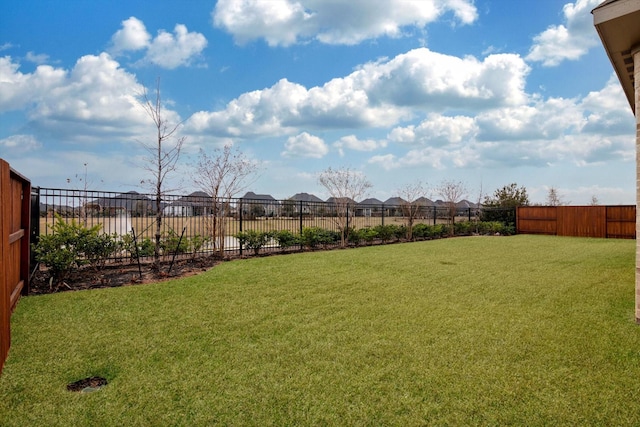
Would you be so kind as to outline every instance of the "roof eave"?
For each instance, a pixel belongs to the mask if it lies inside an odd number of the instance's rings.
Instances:
[[[621,84],[626,97],[635,114],[635,92],[633,70],[633,63],[629,64],[629,59],[633,51],[640,46],[640,0],[607,0],[592,10],[594,25],[616,74]]]

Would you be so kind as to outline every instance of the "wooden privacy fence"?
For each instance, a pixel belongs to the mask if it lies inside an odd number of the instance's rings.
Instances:
[[[543,234],[563,236],[610,238],[623,238],[632,239],[636,238],[636,206],[631,205],[627,206],[525,206],[517,208],[517,232],[523,234]]]
[[[30,181],[11,168],[7,162],[0,158],[0,373],[8,354],[10,345],[10,318],[21,294],[28,294],[30,243],[30,200],[31,186]]]

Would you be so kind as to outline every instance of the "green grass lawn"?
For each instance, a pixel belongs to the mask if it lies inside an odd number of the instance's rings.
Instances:
[[[0,425],[118,426],[217,425],[564,425],[640,425],[640,329],[633,316],[635,241],[565,238],[537,236],[463,238],[249,259],[225,263],[202,275],[165,283],[22,298],[12,319],[12,348],[0,381]],[[68,383],[93,375],[105,376],[110,383],[98,392],[82,394],[65,391]]]

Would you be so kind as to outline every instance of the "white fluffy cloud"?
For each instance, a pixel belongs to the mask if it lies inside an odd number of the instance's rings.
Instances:
[[[409,27],[421,29],[447,13],[452,13],[461,24],[469,24],[475,21],[478,15],[472,0],[375,0],[328,1],[324,0],[219,0],[212,13],[214,24],[232,34],[237,42],[242,44],[252,40],[263,38],[270,46],[280,45],[285,46],[312,39],[328,44],[357,44],[365,40],[383,36],[398,37]]]
[[[437,53],[425,48],[419,48],[397,56],[391,60],[384,62],[367,64],[350,77],[367,91],[374,102],[384,102],[393,104],[437,110],[445,108],[481,109],[499,105],[520,104],[526,101],[524,90],[526,76],[530,69],[519,56],[511,54],[502,54],[490,55],[482,61],[470,56],[463,58]]]
[[[191,132],[208,134],[219,137],[233,136],[243,138],[268,135],[273,136],[292,133],[301,128],[348,129],[391,126],[410,117],[411,109],[419,111],[441,111],[451,109],[482,110],[503,106],[524,104],[528,98],[524,90],[525,77],[529,69],[519,56],[503,54],[490,56],[481,61],[471,57],[463,59],[436,53],[422,47],[388,60],[366,64],[346,77],[334,79],[323,85],[309,89],[284,79],[269,88],[244,94],[230,102],[224,110],[212,112],[200,111],[188,120],[187,127]]]
[[[406,127],[395,127],[389,134],[388,138],[390,141],[404,145],[427,145],[438,146],[458,144],[474,137],[478,130],[473,118],[464,116],[449,117],[433,113],[418,125],[410,125]]]
[[[63,80],[40,99],[29,113],[30,118],[37,120],[48,128],[62,131],[65,123],[74,122],[76,127],[73,131],[80,134],[85,130],[93,129],[112,133],[119,133],[130,126],[135,126],[148,121],[140,107],[136,98],[143,90],[133,75],[123,70],[118,63],[105,53],[98,55],[88,55],[81,57]]]
[[[112,37],[112,47],[111,51],[115,56],[131,51],[145,50],[145,55],[141,63],[151,63],[167,69],[173,69],[178,67],[191,65],[194,59],[198,57],[207,45],[207,40],[201,33],[189,32],[185,25],[179,24],[175,26],[173,34],[164,30],[159,30],[158,35],[154,38],[148,33],[143,22],[133,16],[122,22],[122,27]]]
[[[556,66],[565,60],[575,60],[582,56],[591,48],[598,44],[597,36],[593,26],[593,18],[590,12],[603,0],[578,0],[574,3],[566,3],[563,9],[565,24],[551,26],[541,33],[534,37],[534,42],[526,59],[530,61],[540,62],[545,66]]]
[[[529,139],[547,139],[560,138],[565,132],[574,131],[579,131],[583,124],[584,118],[574,100],[558,98],[551,98],[546,100],[542,100],[526,105],[505,108],[484,112],[478,115],[475,120],[478,126],[478,139],[484,141],[522,140]]]
[[[175,35],[161,30],[153,40],[148,48],[146,59],[155,64],[169,69],[173,69],[179,66],[185,66],[190,65],[193,58],[200,54],[207,45],[207,40],[202,34],[195,32],[189,32],[186,26],[177,23],[174,30]]]
[[[590,92],[580,103],[580,107],[585,113],[585,122],[582,132],[612,136],[617,135],[633,135],[634,131],[633,122],[628,120],[630,110],[626,98],[615,74],[612,74],[606,85],[602,90]]]
[[[122,140],[129,141],[141,135],[145,135],[150,125],[150,120],[141,107],[137,97],[144,91],[134,75],[122,69],[119,63],[106,53],[98,55],[87,55],[80,58],[70,70],[41,65],[32,73],[20,73],[20,65],[14,62],[8,57],[0,58],[0,112],[22,109],[26,112],[32,126],[35,130],[56,136],[65,141],[72,142],[82,142]],[[165,108],[163,111],[170,122],[176,123],[181,120],[174,111]]]
[[[552,98],[535,100],[527,104],[490,109],[474,115],[449,117],[434,113],[428,115],[419,124],[397,127],[388,132],[389,143],[412,147],[404,154],[382,154],[371,157],[370,162],[390,171],[408,167],[426,167],[440,169],[450,167],[543,166],[560,162],[568,162],[580,166],[599,164],[613,160],[632,161],[635,154],[633,137],[633,121],[625,98],[614,75],[602,90],[591,92],[583,98],[575,99]]]
[[[47,65],[39,65],[33,73],[23,73],[19,71],[20,64],[13,61],[10,56],[0,57],[0,113],[8,111],[21,109],[37,102],[44,97],[54,88],[62,84],[67,74],[65,70],[57,69]]]
[[[328,147],[322,139],[306,132],[303,132],[297,135],[289,137],[285,145],[285,151],[281,154],[286,157],[321,158],[325,156],[328,152]]]
[[[134,17],[131,17],[126,20],[122,21],[122,28],[117,31],[112,37],[111,41],[113,46],[112,51],[115,54],[119,54],[123,52],[140,50],[145,48],[150,44],[151,36],[147,31],[143,22]]]
[[[383,140],[365,139],[360,139],[355,135],[349,135],[340,138],[340,139],[332,144],[339,152],[340,156],[344,156],[345,153],[345,149],[356,151],[367,152],[374,151],[387,146],[387,141]]]

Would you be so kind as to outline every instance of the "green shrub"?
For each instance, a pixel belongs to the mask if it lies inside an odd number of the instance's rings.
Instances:
[[[502,224],[514,225],[516,221],[516,207],[493,207],[485,206],[480,212],[480,220],[483,222],[498,222]]]
[[[271,232],[261,232],[253,230],[250,230],[245,232],[240,232],[234,235],[238,239],[240,244],[245,248],[253,250],[256,255],[259,253],[260,249],[268,243],[271,238]]]
[[[281,230],[274,233],[273,237],[276,241],[281,249],[284,249],[300,244],[300,238],[288,230]]]
[[[357,230],[353,228],[349,228],[347,231],[347,241],[351,244],[356,245],[354,246],[359,246],[360,244],[364,239],[364,233],[363,229],[359,229]]]
[[[137,244],[138,248],[136,253],[136,246],[132,234],[127,234],[122,236],[122,244],[123,250],[128,251],[132,260],[138,255],[141,257],[153,256],[154,252],[155,244],[151,239],[147,238],[141,238],[137,237]]]
[[[302,231],[301,238],[301,243],[305,246],[311,249],[316,248],[319,244],[320,239],[319,234],[320,227],[304,227]]]
[[[394,236],[394,229],[392,225],[377,225],[372,229],[376,234],[378,238],[382,240],[382,242],[386,242],[393,238]]]
[[[304,227],[301,237],[301,241],[303,245],[311,249],[316,248],[321,245],[324,247],[340,242],[341,236],[341,232],[328,230],[318,227]]]
[[[176,233],[173,229],[170,229],[168,233],[163,236],[160,245],[161,249],[165,255],[172,254],[183,254],[189,252],[189,243],[188,238],[182,237]]]
[[[362,236],[364,240],[367,244],[371,244],[374,240],[378,238],[378,233],[376,229],[374,228],[368,227],[364,227],[366,228],[361,229],[362,233]]]
[[[449,236],[451,228],[449,225],[441,224],[437,224],[429,226],[425,230],[425,238],[430,238],[434,239]]]
[[[407,236],[407,227],[404,225],[392,225],[393,229],[394,237],[398,240],[405,239]]]
[[[431,226],[427,224],[421,223],[414,225],[412,231],[412,235],[414,239],[424,239],[430,237],[431,230]]]
[[[462,221],[454,224],[454,234],[460,236],[464,236],[469,235],[472,233],[473,227],[473,223],[472,223],[468,221]]]
[[[194,259],[204,246],[210,239],[208,236],[202,236],[199,234],[197,234],[188,239],[188,246],[190,250]]]
[[[47,267],[53,282],[58,283],[64,279],[72,270],[89,263],[96,268],[102,267],[106,259],[122,248],[115,235],[100,234],[101,224],[88,228],[78,223],[73,219],[67,223],[60,215],[56,215],[56,219],[51,227],[51,234],[41,235],[37,244],[33,245],[36,260]]]
[[[320,243],[325,247],[331,246],[340,243],[341,239],[341,233],[338,231],[324,229],[320,229]]]
[[[38,244],[33,246],[36,260],[46,266],[53,281],[57,283],[62,280],[76,264],[77,260],[77,255],[73,246],[67,242],[65,238],[59,235],[52,234],[48,235],[40,235]]]
[[[123,245],[117,233],[109,234],[100,234],[98,232],[87,235],[85,244],[84,253],[86,259],[90,265],[97,269],[104,267],[105,263],[111,257],[122,250]]]
[[[478,234],[485,235],[491,235],[497,233],[499,233],[503,226],[501,222],[495,221],[483,221],[478,224]]]

